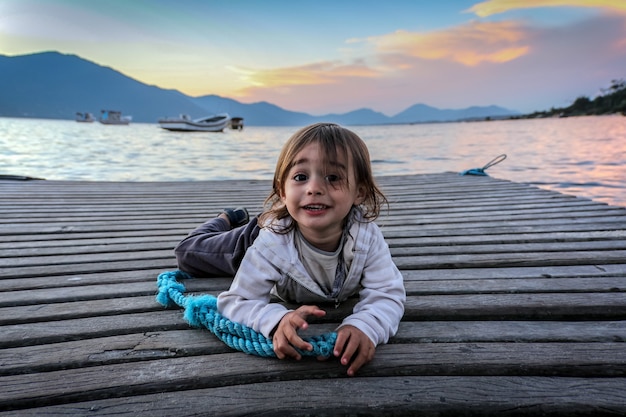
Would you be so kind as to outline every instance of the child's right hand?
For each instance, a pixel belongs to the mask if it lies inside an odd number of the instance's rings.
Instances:
[[[287,357],[291,357],[297,360],[301,360],[301,356],[294,347],[309,351],[313,349],[312,345],[301,338],[297,332],[300,329],[306,329],[308,326],[306,319],[309,316],[321,317],[325,315],[325,311],[320,309],[316,306],[308,305],[303,305],[297,309],[286,314],[278,324],[273,336],[273,341],[274,351],[279,359],[283,359]]]

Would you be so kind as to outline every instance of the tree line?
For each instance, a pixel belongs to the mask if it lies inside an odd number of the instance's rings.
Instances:
[[[586,96],[579,96],[570,106],[559,108],[552,108],[547,111],[538,111],[519,118],[526,118],[563,117],[589,115],[605,115],[619,113],[626,116],[626,81],[622,79],[618,80],[612,80],[610,87],[601,90],[601,94],[592,99]]]

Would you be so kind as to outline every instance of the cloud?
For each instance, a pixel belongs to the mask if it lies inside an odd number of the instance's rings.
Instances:
[[[473,6],[466,11],[473,13],[480,17],[487,17],[492,15],[499,14],[512,10],[548,7],[583,7],[605,9],[621,12],[626,12],[626,1],[622,0],[487,0]]]
[[[431,60],[447,60],[457,62],[467,66],[476,66],[483,62],[501,63],[513,60],[528,53],[530,49],[526,43],[528,36],[527,31],[520,23],[512,21],[504,21],[502,22],[473,22],[446,30],[425,33],[401,31],[369,39],[376,47],[378,52],[382,54],[391,53]]]
[[[261,69],[257,70],[249,69],[235,69],[240,75],[242,79],[256,87],[272,88],[276,87],[329,84],[333,84],[338,83],[342,79],[354,77],[363,78],[370,78],[375,77],[379,74],[376,70],[369,67],[362,61],[358,61],[348,64],[344,64],[340,62],[325,61],[299,66],[269,69]]]
[[[347,63],[339,61],[326,61],[299,66],[269,69],[234,69],[243,81],[255,89],[264,88],[281,88],[284,95],[292,90],[288,87],[314,85],[340,84],[355,78],[360,79],[375,79],[394,78],[396,73],[409,70],[416,63],[415,59],[435,61],[439,60],[450,61],[471,67],[486,63],[506,63],[529,53],[530,49],[526,42],[529,36],[526,28],[516,22],[506,21],[504,22],[475,22],[445,30],[427,33],[400,31],[359,41],[374,46],[374,56]],[[251,92],[250,88],[239,91],[238,96],[244,96]],[[359,40],[349,39],[348,43],[357,43]]]

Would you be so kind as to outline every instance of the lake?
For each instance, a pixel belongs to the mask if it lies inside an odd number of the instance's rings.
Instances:
[[[376,176],[452,172],[482,167],[500,154],[508,155],[504,161],[487,169],[489,176],[534,185],[568,194],[585,197],[615,205],[626,206],[626,117],[618,115],[530,120],[520,120],[348,127],[363,138],[370,150],[374,172]],[[108,181],[182,181],[236,179],[271,179],[281,145],[299,128],[295,127],[265,127],[247,126],[241,131],[178,133],[163,130],[156,124],[137,123],[126,126],[116,126],[60,120],[0,118],[0,175],[21,175],[55,180]]]

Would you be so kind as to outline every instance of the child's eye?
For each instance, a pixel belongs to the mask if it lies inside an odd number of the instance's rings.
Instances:
[[[325,177],[327,181],[331,183],[336,182],[341,180],[340,176],[339,176],[335,174],[330,174],[332,175],[328,175]]]
[[[308,179],[307,175],[300,173],[293,176],[293,180],[297,182],[305,181]]]

